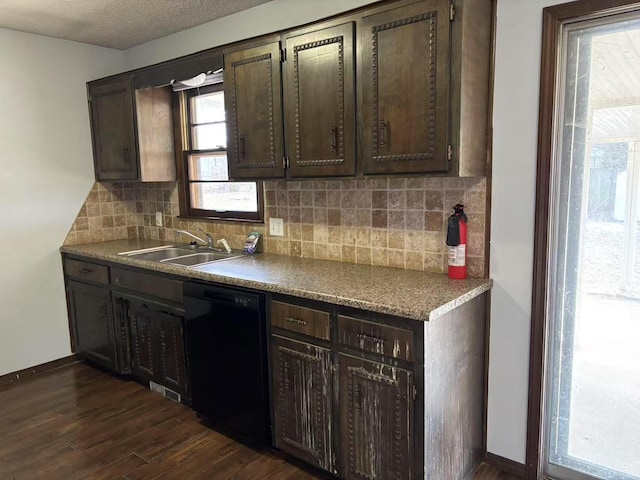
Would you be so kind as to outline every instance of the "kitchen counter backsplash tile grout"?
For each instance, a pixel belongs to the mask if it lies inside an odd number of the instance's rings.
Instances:
[[[199,227],[209,232],[217,239],[225,237],[233,248],[241,249],[248,231],[260,231],[264,237],[264,252],[293,256],[437,272],[446,272],[445,240],[447,219],[455,203],[463,203],[469,219],[469,275],[475,277],[483,277],[485,253],[486,178],[413,177],[409,178],[386,178],[272,181],[264,182],[265,206],[265,225],[215,221],[184,220],[177,218],[179,212],[177,183],[95,182],[63,245],[132,238],[175,241],[175,228],[194,230]],[[284,218],[285,237],[273,237],[264,234],[270,217]],[[163,227],[155,227],[155,214],[158,210],[163,213]]]

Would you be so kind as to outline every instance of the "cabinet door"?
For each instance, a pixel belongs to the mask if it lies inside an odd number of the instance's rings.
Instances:
[[[413,467],[413,414],[414,410],[413,387],[413,374],[409,371],[341,354],[339,358],[340,388],[340,405],[343,469],[342,476],[348,480],[395,480],[399,479],[410,480],[414,478]]]
[[[158,354],[158,366],[157,373],[159,383],[185,396],[187,389],[183,329],[183,318],[181,317],[161,312],[155,312],[154,318],[157,334],[156,334]]]
[[[227,117],[227,152],[230,175],[233,179],[244,178],[271,178],[284,176],[283,130],[281,83],[280,42],[274,42],[258,47],[229,53],[225,52],[224,65],[225,105]]]
[[[116,354],[114,340],[114,333],[113,314],[110,293],[107,289],[91,285],[69,281],[67,287],[70,316],[74,338],[75,353],[113,371],[117,371]]]
[[[271,342],[275,446],[313,465],[333,472],[333,452],[331,434],[332,414],[331,410],[332,392],[332,379],[330,367],[331,363],[329,350],[301,342],[290,340],[274,335]]]
[[[131,353],[132,373],[138,377],[146,381],[155,380],[156,374],[156,354],[154,346],[154,312],[146,303],[129,300],[128,313],[129,311],[129,326],[131,341]]]
[[[113,295],[114,329],[117,366],[118,373],[123,374],[131,374],[130,336],[129,332],[128,301],[120,297],[116,294]]]
[[[449,83],[449,0],[426,0],[421,2],[364,17],[361,32],[362,97],[363,101],[363,148],[364,174],[397,173],[446,172],[448,167],[447,152],[448,99]]]
[[[290,161],[290,176],[295,177],[311,177],[355,174],[355,129],[354,23],[342,25],[288,38],[285,42],[286,53],[285,72],[285,107],[287,150]]]
[[[115,79],[102,82],[89,84],[89,96],[95,172],[97,181],[114,180],[133,180],[138,179],[138,170],[131,85],[129,76],[123,76]]]

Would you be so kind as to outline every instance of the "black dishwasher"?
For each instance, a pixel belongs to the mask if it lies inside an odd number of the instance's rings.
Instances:
[[[264,295],[202,283],[190,282],[184,284],[185,326],[185,342],[192,408],[206,418],[233,434],[265,444],[271,444],[268,391],[267,354]]]

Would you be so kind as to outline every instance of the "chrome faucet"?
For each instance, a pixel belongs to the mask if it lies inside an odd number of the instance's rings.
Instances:
[[[214,244],[212,236],[208,233],[203,231],[202,229],[198,228],[198,230],[205,234],[206,240],[199,237],[185,230],[176,230],[176,235],[181,234],[188,236],[203,244],[206,244],[208,248],[213,248]]]
[[[197,228],[198,231],[204,234],[206,241],[207,247],[213,249],[214,247],[214,241],[212,236],[201,228]]]

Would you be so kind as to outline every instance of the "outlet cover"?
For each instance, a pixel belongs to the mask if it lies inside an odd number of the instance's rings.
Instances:
[[[284,236],[284,223],[282,218],[270,218],[269,223],[270,231],[269,229],[271,237],[272,236]]]
[[[155,215],[155,225],[159,227],[161,227],[163,224],[163,217],[162,212],[156,212]]]

